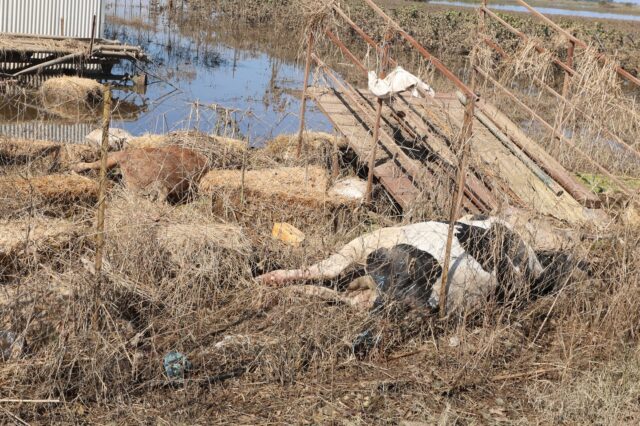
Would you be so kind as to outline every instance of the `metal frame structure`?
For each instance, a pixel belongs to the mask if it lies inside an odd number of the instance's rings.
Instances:
[[[422,126],[418,129],[412,128],[410,123],[397,115],[392,105],[381,99],[371,101],[336,75],[314,51],[314,36],[310,28],[307,40],[306,59],[298,138],[298,156],[304,152],[303,134],[305,122],[306,101],[309,96],[309,74],[313,62],[340,91],[340,95],[349,103],[352,113],[365,121],[370,131],[371,143],[367,150],[360,148],[360,155],[368,158],[368,181],[365,201],[370,203],[374,171],[380,169],[376,165],[378,144],[385,148],[419,187],[429,181],[428,176],[442,172],[455,182],[449,218],[449,227],[439,301],[442,315],[446,310],[446,290],[454,227],[463,205],[467,210],[492,211],[499,204],[469,170],[468,160],[471,141],[474,136],[474,119],[482,126],[481,133],[486,129],[559,198],[565,190],[577,201],[588,207],[597,207],[600,201],[598,197],[580,184],[554,159],[539,146],[528,138],[523,130],[493,106],[480,99],[475,89],[476,80],[482,78],[515,102],[515,104],[536,120],[557,139],[569,146],[579,155],[617,184],[622,192],[631,198],[635,193],[608,170],[582,151],[573,141],[568,139],[508,89],[490,76],[488,71],[476,64],[471,64],[471,87],[465,83],[371,0],[362,0],[387,25],[383,45],[380,45],[360,27],[334,2],[329,4],[335,17],[345,23],[381,57],[379,73],[383,78],[389,66],[398,65],[389,53],[389,45],[396,36],[408,44],[433,66],[441,75],[458,89],[458,99],[465,106],[459,136],[445,135],[452,146],[457,145],[453,169],[432,169],[409,158],[388,134],[380,128],[383,109],[407,134],[419,136],[416,132],[432,135],[432,130]],[[586,44],[568,33],[522,0],[517,0],[535,16],[564,36],[568,43],[568,60],[564,62],[555,56],[551,61],[565,73],[562,94],[538,78],[533,81],[572,110],[594,121],[568,99],[571,78],[579,73],[574,69],[573,56],[576,48],[587,48]],[[529,37],[506,22],[489,8],[488,0],[484,0],[479,10],[479,25],[483,40],[504,59],[510,56],[493,40],[486,36],[486,19],[493,19],[524,41],[530,41]],[[323,33],[359,71],[366,75],[369,70],[350,50],[330,28],[324,28]],[[633,155],[640,158],[640,153],[609,129],[603,127],[603,131]],[[616,70],[621,77],[640,86],[640,81],[627,71],[618,66]],[[536,44],[534,49],[541,54],[548,53],[544,47]],[[604,62],[611,60],[601,54],[598,59]],[[385,185],[392,193],[394,185]]]
[[[552,56],[552,62],[565,73],[562,92],[559,93],[539,78],[534,78],[533,82],[565,105],[572,112],[576,113],[598,126],[600,130],[613,140],[623,149],[640,161],[640,152],[610,129],[600,123],[595,123],[594,119],[573,103],[569,98],[570,79],[579,73],[574,67],[574,58],[576,46],[587,50],[588,45],[565,30],[550,19],[533,8],[523,0],[516,0],[530,13],[565,38],[568,44],[567,49],[567,58],[566,63],[556,56]],[[583,151],[571,140],[566,137],[556,128],[545,120],[528,106],[507,88],[501,85],[489,75],[488,71],[474,64],[474,70],[497,89],[508,97],[513,100],[515,104],[551,133],[553,137],[567,145],[578,155],[613,181],[626,196],[630,197],[634,196],[634,191],[607,169]],[[485,31],[487,18],[494,20],[525,43],[531,40],[526,34],[512,26],[490,9],[488,0],[483,0],[482,5],[479,9],[482,35],[483,41],[503,59],[509,59],[509,56],[496,41],[488,37]],[[640,88],[640,80],[619,65],[615,65],[615,70],[621,78]],[[539,54],[546,54],[550,53],[542,46],[535,42],[534,47]],[[613,60],[606,55],[601,53],[597,57],[601,63],[607,63]]]

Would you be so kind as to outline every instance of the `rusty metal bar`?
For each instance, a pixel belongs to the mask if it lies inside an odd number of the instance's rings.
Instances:
[[[333,10],[350,26],[369,44],[378,50],[378,46],[376,42],[360,27],[352,20],[349,17],[338,5],[334,3],[333,6]]]
[[[307,50],[306,55],[305,72],[304,76],[303,89],[301,97],[300,118],[300,122],[298,135],[297,150],[297,157],[300,157],[302,151],[303,145],[303,135],[305,123],[306,102],[309,77],[311,61],[311,57],[313,46],[313,33],[311,29],[309,29]]]
[[[525,104],[519,100],[517,96],[512,93],[478,66],[474,66],[474,69],[487,80],[491,82],[494,86],[504,93],[510,98],[519,106],[528,113],[552,133],[554,137],[570,146],[581,156],[617,184],[622,192],[626,195],[631,197],[633,194],[626,186],[623,182],[605,168],[599,164],[588,155],[583,152],[580,148],[576,146],[574,142],[568,139]]]
[[[361,70],[366,74],[368,71],[362,62],[355,57],[355,56],[337,36],[331,31],[327,29],[325,33],[330,39],[350,60]]]
[[[467,96],[476,99],[477,97],[469,87],[465,84],[450,70],[437,58],[429,52],[418,42],[404,30],[390,17],[372,0],[364,0],[371,8],[391,26],[425,58],[431,62],[441,73]]]
[[[485,11],[489,16],[497,21],[501,24],[508,30],[512,33],[517,36],[526,43],[530,40],[529,37],[505,21],[488,8],[482,7],[481,9]],[[552,57],[552,62],[556,65],[561,68],[572,76],[577,72],[574,69],[568,66],[557,57]],[[537,52],[541,54],[544,54],[548,51],[536,43],[533,47],[535,48]]]
[[[365,195],[365,203],[370,203],[372,198],[373,180],[376,157],[376,149],[377,149],[382,113],[383,102],[382,98],[378,98],[377,103],[376,118],[374,127],[368,173],[367,184]],[[386,75],[386,69],[388,64],[389,48],[389,44],[392,38],[392,34],[390,30],[385,36],[385,44],[384,44],[380,71],[379,76],[380,78],[384,79]]]
[[[563,95],[559,93],[540,78],[533,76],[533,80],[543,89],[562,102],[572,110],[578,113],[598,126],[598,130],[603,132],[616,141],[620,146],[628,151],[633,155],[640,159],[640,152],[626,142],[612,131],[600,123],[597,123],[595,119],[577,106]],[[505,59],[511,59],[510,55],[503,50],[498,44],[485,37],[484,39],[485,43],[495,50],[499,55]]]
[[[523,0],[517,0],[520,4],[530,11],[533,15],[537,17],[573,43],[585,49],[589,47],[587,44],[574,36],[554,22],[549,18],[532,7]],[[617,73],[624,78],[640,87],[640,79],[634,76],[620,66],[615,67]],[[606,62],[611,59],[602,54],[598,54],[597,57],[600,62]]]
[[[93,48],[95,40],[96,30],[97,18],[95,14],[94,13],[92,20],[91,35],[91,39],[87,57],[89,60],[93,55]]]

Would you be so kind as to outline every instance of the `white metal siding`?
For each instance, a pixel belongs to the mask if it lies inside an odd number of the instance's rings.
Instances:
[[[86,144],[85,138],[90,132],[99,127],[99,124],[86,123],[66,124],[58,123],[33,121],[25,123],[0,123],[0,136],[4,136],[34,140],[44,140],[67,143]]]
[[[8,33],[27,34],[47,36],[62,36],[78,38],[91,38],[93,16],[96,15],[96,37],[101,37],[103,33],[103,0],[0,0],[0,33]],[[62,24],[64,18],[64,29]]]

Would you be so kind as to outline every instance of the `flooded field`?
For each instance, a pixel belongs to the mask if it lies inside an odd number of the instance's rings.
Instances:
[[[209,133],[237,124],[237,130],[258,144],[280,133],[292,133],[298,129],[299,95],[303,78],[303,66],[292,61],[283,61],[257,49],[244,49],[225,44],[217,33],[221,29],[214,17],[203,20],[209,25],[185,35],[185,28],[190,27],[188,20],[179,13],[171,16],[146,2],[129,8],[110,4],[107,10],[110,17],[105,36],[131,44],[143,46],[153,61],[148,65],[149,83],[146,95],[147,110],[134,121],[125,121],[117,124],[135,135],[145,132],[158,133],[181,129],[199,129]],[[315,130],[329,130],[330,126],[322,114],[312,108],[308,115],[308,126]],[[129,73],[135,70],[121,70]]]
[[[570,70],[567,44],[544,24],[522,13],[498,14],[536,41],[524,43],[494,22],[480,28],[477,13],[458,2],[375,0],[392,18],[363,1],[341,0],[318,14],[318,0],[108,0],[104,37],[113,40],[72,39],[58,34],[0,35],[0,54],[4,54],[0,97],[0,424],[236,424],[311,425],[640,424],[640,151],[640,96],[601,53],[610,54],[635,73],[640,69],[640,32],[636,22],[557,18],[558,24],[599,49],[575,49]],[[308,105],[305,136],[297,138],[305,37],[312,29],[315,58],[323,72],[312,76],[313,86],[333,86]],[[362,27],[405,71],[395,68],[393,84],[366,91],[368,71],[384,70],[385,56],[350,21]],[[103,137],[100,121],[104,107],[113,109],[113,127],[125,129]],[[492,39],[501,49],[479,46],[482,36]],[[403,27],[415,40],[399,32],[389,37],[389,28]],[[335,132],[318,107],[331,116]],[[93,11],[77,22],[91,22]],[[557,9],[574,1],[557,0]]]
[[[629,21],[640,21],[639,11],[637,8],[631,9],[626,13],[620,9],[614,12],[609,12],[604,10],[584,10],[584,5],[577,3],[574,5],[564,3],[564,7],[543,7],[539,6],[535,9],[544,14],[551,15],[597,19],[603,19]],[[527,9],[523,6],[492,1],[490,4],[490,8],[495,10],[511,12],[527,12]],[[429,3],[436,5],[463,7],[478,7],[479,2],[468,2],[449,0],[434,0]],[[554,2],[546,2],[553,6]],[[627,3],[620,0],[618,3]],[[627,2],[631,5],[635,4],[632,2]],[[590,5],[590,9],[594,7]]]
[[[252,145],[259,145],[279,134],[296,132],[299,124],[299,92],[302,88],[303,68],[296,61],[296,51],[286,60],[276,58],[258,48],[246,48],[252,44],[249,37],[245,46],[235,47],[223,42],[218,33],[220,27],[213,16],[198,22],[196,32],[186,17],[177,12],[170,16],[159,3],[147,0],[136,3],[112,1],[107,4],[107,23],[104,36],[129,44],[142,46],[150,57],[150,63],[137,66],[124,63],[113,68],[113,74],[129,76],[147,73],[148,83],[145,93],[116,85],[113,96],[117,99],[113,125],[124,129],[134,135],[192,129],[235,136],[241,135],[250,137]],[[18,96],[8,97],[0,105],[0,128],[7,134],[32,138],[82,142],[84,135],[97,126],[98,116],[85,116],[76,121],[45,110],[38,104],[35,94],[25,91]],[[331,127],[326,118],[310,104],[306,116],[309,129],[329,131]],[[268,33],[267,27],[257,33]]]

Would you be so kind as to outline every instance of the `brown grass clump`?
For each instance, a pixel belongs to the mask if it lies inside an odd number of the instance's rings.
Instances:
[[[2,175],[4,168],[12,171],[11,167],[18,168],[27,175],[39,175],[68,170],[71,165],[78,162],[90,162],[96,160],[98,156],[97,150],[87,145],[75,144],[65,144],[48,141],[19,139],[0,136],[0,166],[4,166],[0,171]]]
[[[0,199],[2,207],[0,213],[9,216],[18,215],[36,211],[42,213],[44,212],[57,215],[63,214],[69,209],[76,209],[93,204],[97,200],[98,184],[90,179],[76,175],[64,175],[60,174],[27,178],[18,176],[0,177]]]
[[[211,136],[198,131],[181,131],[179,132],[173,132],[166,135],[160,135],[148,134],[135,138],[128,144],[127,149],[143,148],[148,147],[159,147],[173,145],[191,149],[205,156],[209,159],[211,168],[241,168],[247,149],[246,143],[240,140],[216,136]]]
[[[62,117],[71,119],[88,118],[95,118],[102,102],[102,87],[98,82],[94,80],[75,77],[57,77],[46,80],[43,84],[40,89],[43,105],[53,113]]]
[[[55,219],[32,218],[28,219],[13,220],[0,222],[0,282],[17,272],[23,274],[40,263],[45,261],[58,252],[63,252],[73,245],[78,243],[79,236],[83,233],[82,227],[77,224],[65,220]]]
[[[222,189],[244,190],[249,194],[255,194],[265,198],[269,198],[272,202],[277,201],[304,204],[312,206],[318,206],[331,201],[326,194],[328,187],[328,178],[326,170],[313,166],[307,169],[299,167],[286,167],[270,169],[249,170],[245,172],[243,181],[242,171],[222,170],[211,171],[204,176],[200,183],[200,190],[210,194]]]
[[[342,138],[336,138],[336,136],[322,132],[305,132],[303,135],[303,150],[302,155],[298,158],[297,151],[298,140],[297,135],[280,135],[268,142],[262,152],[256,154],[259,158],[263,158],[268,161],[275,161],[279,164],[291,166],[310,164],[321,166],[327,165],[334,151],[346,148],[346,141]]]

